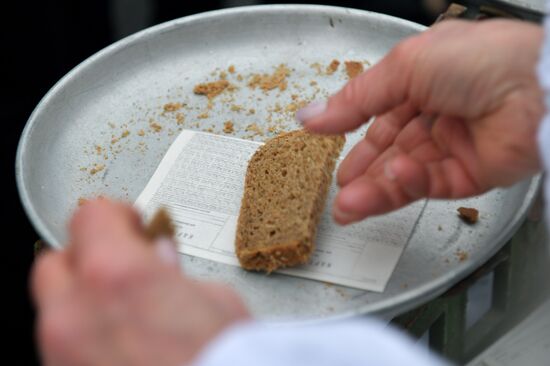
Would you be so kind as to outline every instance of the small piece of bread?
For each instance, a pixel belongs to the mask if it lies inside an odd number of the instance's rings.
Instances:
[[[479,218],[479,212],[477,209],[473,208],[460,207],[457,210],[461,219],[468,223],[473,224],[477,222]]]
[[[160,208],[155,214],[149,223],[144,230],[145,237],[151,242],[162,237],[170,239],[174,238],[175,234],[175,228],[171,218],[167,211],[163,208]]]
[[[325,136],[315,135],[299,130],[280,135],[270,140],[256,151],[249,163],[246,176],[244,193],[241,206],[236,237],[236,253],[242,267],[246,269],[270,272],[278,268],[295,266],[307,262],[314,248],[314,240],[318,222],[323,210],[336,161],[345,141],[345,136]]]

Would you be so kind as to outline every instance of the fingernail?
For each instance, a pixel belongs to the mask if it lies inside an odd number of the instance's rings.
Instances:
[[[303,124],[308,120],[318,116],[322,114],[326,110],[327,106],[327,101],[314,101],[303,108],[297,111],[295,116],[298,121]]]
[[[387,178],[391,181],[395,181],[397,177],[393,165],[394,161],[392,160],[390,160],[386,162],[384,166],[384,173]]]
[[[160,259],[164,262],[171,265],[179,265],[179,256],[177,250],[176,245],[173,240],[165,237],[161,237],[155,241],[155,250]]]
[[[351,214],[347,212],[341,211],[338,207],[334,206],[333,211],[333,215],[336,221],[340,223],[346,224],[355,221],[355,215]]]

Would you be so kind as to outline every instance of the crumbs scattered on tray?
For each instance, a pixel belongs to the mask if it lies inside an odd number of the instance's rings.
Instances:
[[[264,135],[264,131],[255,123],[253,123],[246,126],[245,131],[251,133],[250,137],[258,136],[262,136]]]
[[[149,126],[152,131],[156,133],[158,133],[162,131],[163,127],[157,122],[151,119],[149,122]]]
[[[253,74],[249,82],[248,81],[248,86],[254,89],[258,87],[265,91],[269,91],[277,88],[281,91],[287,90],[287,78],[290,74],[289,68],[285,65],[281,63],[275,70],[272,74]]]
[[[175,112],[179,110],[183,107],[182,103],[168,103],[163,106],[164,112]]]
[[[469,255],[468,252],[467,252],[463,250],[457,249],[455,253],[456,258],[461,262],[462,262],[468,259]]]
[[[467,223],[472,224],[474,224],[478,222],[479,218],[479,212],[477,209],[473,208],[459,207],[457,210],[460,218]]]
[[[104,170],[105,168],[105,164],[93,164],[93,167],[89,170],[89,174],[92,175],[94,175]]]
[[[352,79],[360,74],[364,71],[364,67],[362,62],[354,61],[345,61],[345,67],[347,75],[349,79]]]
[[[151,106],[147,107],[137,102],[132,103],[133,117],[125,121],[105,120],[107,128],[100,132],[105,137],[100,141],[93,141],[83,147],[84,152],[90,159],[89,163],[78,167],[83,173],[82,180],[89,183],[102,176],[101,172],[122,153],[129,154],[146,154],[149,150],[148,142],[152,139],[168,143],[172,140],[167,138],[175,135],[184,128],[188,128],[207,132],[237,135],[242,138],[261,141],[297,127],[294,116],[298,110],[313,101],[327,98],[332,91],[325,87],[327,79],[345,84],[346,80],[360,73],[368,62],[348,60],[329,59],[325,61],[311,64],[304,61],[306,68],[293,68],[283,63],[270,67],[260,67],[254,70],[246,71],[231,64],[224,68],[215,68],[202,82],[179,85],[169,89],[166,95],[157,97],[158,101],[155,107]]]
[[[217,81],[198,84],[193,89],[194,93],[198,95],[204,95],[210,99],[214,98],[219,95],[227,89],[232,85],[226,80],[221,79]]]
[[[327,66],[326,70],[326,74],[328,75],[332,75],[335,71],[336,72],[340,64],[341,63],[337,60],[335,59],[331,61],[331,63]]]
[[[177,113],[175,117],[177,125],[183,125],[185,121],[185,117],[184,114],[180,113]]]
[[[227,121],[223,123],[225,124],[224,125],[223,132],[227,134],[231,134],[234,133],[234,123],[231,121]]]

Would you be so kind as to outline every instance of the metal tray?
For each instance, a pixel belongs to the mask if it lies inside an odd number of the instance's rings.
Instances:
[[[496,0],[495,3],[502,3],[514,7],[544,14],[546,13],[546,0]]]
[[[424,30],[422,26],[393,17],[363,11],[323,6],[278,5],[237,8],[212,12],[175,20],[143,31],[114,44],[86,60],[67,75],[44,97],[30,118],[21,138],[16,161],[17,180],[22,201],[27,213],[43,239],[59,249],[66,238],[65,225],[79,198],[101,194],[133,201],[144,187],[180,127],[204,129],[211,126],[220,134],[225,121],[233,119],[236,129],[235,136],[251,135],[246,126],[254,122],[265,131],[271,119],[289,129],[297,126],[288,110],[292,92],[299,94],[297,98],[319,99],[339,89],[347,79],[342,69],[331,76],[317,74],[315,62],[326,66],[332,59],[377,61],[400,39]],[[430,201],[384,293],[366,292],[278,274],[267,276],[195,258],[181,256],[186,273],[195,277],[229,283],[242,295],[254,314],[261,318],[276,321],[292,321],[341,317],[360,314],[396,314],[437,296],[466,276],[495,253],[519,226],[535,193],[538,182],[535,178],[503,190],[496,190],[480,197],[459,201]],[[227,76],[234,82],[240,73],[270,72],[282,62],[292,69],[287,90],[264,92],[246,87],[246,79],[233,94],[217,97],[207,119],[197,117],[207,109],[206,98],[192,94],[194,84],[220,77],[211,73],[217,68],[225,69],[234,64],[236,72]],[[455,214],[458,206],[474,206],[481,211],[481,221],[475,226],[464,225]],[[183,127],[177,124],[174,112],[164,112],[163,107],[168,102],[187,102]],[[233,104],[242,104],[248,112],[229,107]],[[274,112],[277,101],[283,104],[281,113]],[[149,124],[158,122],[162,129],[156,132]],[[347,149],[361,135],[355,134],[348,144]],[[271,133],[265,135],[252,137],[261,140]]]

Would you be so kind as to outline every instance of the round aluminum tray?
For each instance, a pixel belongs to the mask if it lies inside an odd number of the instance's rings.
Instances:
[[[233,119],[238,137],[252,135],[245,127],[254,122],[267,133],[254,139],[268,138],[267,126],[274,123],[285,128],[297,128],[290,112],[284,110],[294,92],[299,100],[321,98],[339,89],[347,80],[342,68],[332,76],[318,74],[333,59],[379,61],[399,40],[426,29],[419,25],[389,16],[357,10],[319,6],[283,5],[236,8],[212,12],[175,20],[143,31],[115,43],[85,61],[63,78],[42,100],[30,118],[21,138],[16,163],[17,182],[24,207],[37,230],[48,243],[59,249],[66,238],[66,222],[80,197],[104,195],[133,201],[144,187],[179,129],[175,112],[164,112],[163,105],[172,102],[188,103],[182,108],[183,128],[212,128],[221,134],[225,120]],[[184,269],[190,276],[229,283],[242,295],[254,314],[263,319],[277,321],[299,321],[364,314],[397,314],[435,297],[469,274],[496,252],[519,226],[536,191],[538,180],[534,179],[503,190],[497,190],[476,198],[460,201],[430,201],[384,293],[373,293],[275,274],[267,276],[196,258],[181,256]],[[219,68],[225,70],[232,64],[237,71],[227,77],[237,83],[238,73],[245,77],[233,100],[216,100],[206,119],[198,118],[207,108],[205,98],[193,95],[194,84],[219,78]],[[246,87],[246,77],[253,73],[270,72],[282,62],[292,69],[287,90],[266,92]],[[458,206],[473,206],[481,211],[481,221],[473,226],[464,225],[455,215]],[[163,126],[155,132],[153,123]],[[228,105],[238,105],[242,111]]]

